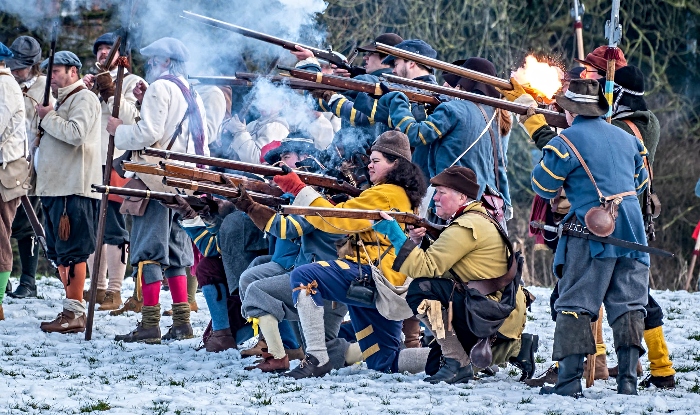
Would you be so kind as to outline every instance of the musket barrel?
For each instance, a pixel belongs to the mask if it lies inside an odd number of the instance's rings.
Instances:
[[[188,180],[170,178],[168,177],[164,177],[163,182],[165,185],[185,189],[232,198],[240,197],[240,193],[237,189]],[[284,199],[278,197],[252,192],[248,192],[251,198],[256,202],[270,206],[278,206],[285,203]]]
[[[507,80],[468,69],[442,61],[410,52],[391,46],[380,43],[374,43],[378,53],[379,52],[403,59],[413,61],[432,68],[438,69],[493,86],[505,90],[513,90],[512,84]]]
[[[462,99],[502,109],[522,115],[526,114],[529,107],[525,105],[483,95],[432,84],[421,81],[409,79],[387,74],[381,76],[390,82],[422,89],[440,94]],[[569,128],[565,115],[551,110],[536,108],[534,112],[544,115],[549,125],[561,128]]]

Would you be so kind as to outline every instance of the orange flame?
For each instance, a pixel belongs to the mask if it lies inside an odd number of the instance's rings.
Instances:
[[[560,90],[562,86],[561,80],[565,74],[559,67],[550,65],[546,62],[539,62],[532,54],[526,57],[524,66],[520,68],[511,75],[519,83],[525,88],[527,92],[534,96],[536,100],[541,100],[548,104],[552,102],[552,98],[556,92]]]

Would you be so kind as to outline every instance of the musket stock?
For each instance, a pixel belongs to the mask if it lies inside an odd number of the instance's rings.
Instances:
[[[374,83],[343,77],[314,72],[281,66],[277,66],[281,70],[288,71],[291,76],[324,85],[318,89],[326,89],[326,86],[339,88],[345,91],[349,90],[363,92],[375,96],[380,96],[384,93],[381,88],[379,83]],[[409,101],[437,106],[442,102],[436,97],[431,95],[405,89],[397,88],[391,85],[386,85],[390,91],[397,91],[402,92],[408,97]]]
[[[113,194],[126,197],[142,198],[156,200],[171,204],[175,203],[175,194],[163,192],[153,192],[153,191],[102,185],[98,185],[92,184],[92,192],[106,194]],[[181,194],[180,196],[197,212],[207,205],[200,197]]]
[[[144,148],[144,154],[173,160],[205,165],[240,171],[267,176],[273,176],[286,174],[282,168],[278,167],[255,164],[192,154],[175,152],[167,150],[152,148]],[[349,183],[330,176],[314,173],[299,171],[295,172],[304,183],[311,186],[316,186],[343,193],[354,197],[360,194],[361,190],[349,184]]]
[[[483,95],[432,84],[416,80],[409,79],[387,74],[381,76],[390,82],[406,85],[444,95],[462,99],[502,109],[522,115],[526,114],[529,107],[525,105]],[[545,109],[536,108],[535,112],[544,116],[548,124],[555,127],[564,128],[568,128],[569,126],[564,114]]]
[[[188,180],[164,177],[163,182],[165,185],[177,188],[188,189],[193,191],[222,196],[228,198],[236,198],[240,196],[238,189]],[[286,203],[285,199],[260,193],[248,192],[248,193],[253,200],[257,202],[269,206],[278,206]]]

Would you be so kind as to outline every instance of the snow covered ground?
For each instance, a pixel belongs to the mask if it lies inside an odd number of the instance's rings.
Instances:
[[[648,414],[655,413],[700,414],[700,295],[683,292],[654,292],[666,315],[665,329],[677,373],[677,387],[675,391],[641,390],[638,397],[616,396],[614,380],[600,381],[585,391],[585,399],[538,396],[538,391],[518,382],[519,372],[511,366],[504,368],[495,376],[456,386],[430,385],[422,381],[425,375],[381,374],[358,365],[333,372],[322,379],[295,381],[261,373],[244,371],[243,367],[252,363],[252,358],[241,360],[238,351],[211,354],[195,350],[200,338],[160,345],[123,344],[112,341],[114,335],[126,333],[135,327],[139,315],[112,317],[103,312],[96,314],[93,341],[85,342],[83,334],[44,334],[39,329],[40,321],[53,319],[59,310],[63,291],[58,279],[44,278],[39,281],[40,299],[23,300],[5,299],[5,321],[0,322],[0,413],[83,413],[96,412],[130,414],[430,414]],[[538,375],[550,365],[553,328],[548,309],[549,289],[532,288],[537,298],[526,331],[540,335]],[[201,336],[209,317],[204,300],[198,293],[199,312],[191,314],[196,335]],[[161,298],[165,310],[170,307],[169,293],[163,292]],[[127,279],[123,296],[131,293],[134,284]],[[160,327],[166,331],[171,319],[163,316]],[[605,324],[606,342],[611,345],[612,333]],[[615,358],[611,355],[608,362],[613,366]],[[648,362],[643,358],[644,367],[648,371]]]

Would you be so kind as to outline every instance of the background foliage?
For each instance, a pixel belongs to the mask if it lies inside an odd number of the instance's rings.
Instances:
[[[700,175],[698,124],[700,71],[697,44],[700,37],[700,0],[621,0],[622,41],[620,45],[629,63],[641,67],[646,76],[647,103],[661,121],[662,135],[655,162],[655,187],[662,200],[663,213],[656,223],[657,239],[652,245],[677,253],[676,259],[652,259],[652,284],[657,288],[675,289],[684,286],[684,276],[693,246],[691,233],[700,218],[700,200],[693,195],[693,188]],[[482,0],[328,0],[328,9],[317,20],[327,31],[327,42],[343,53],[385,32],[395,32],[406,38],[420,38],[431,44],[439,53],[438,58],[447,61],[473,56],[486,57],[494,62],[502,77],[507,78],[511,70],[518,67],[528,53],[546,56],[566,67],[572,66],[575,48],[569,0],[522,0],[503,2]],[[509,225],[514,239],[520,242],[528,260],[526,280],[531,284],[553,285],[550,269],[551,257],[546,251],[532,251],[532,240],[527,235],[527,223],[532,196],[529,181],[534,146],[521,134],[509,144],[509,177],[517,216]],[[100,33],[118,27],[113,9],[100,7],[99,2],[89,8],[62,14],[65,31],[59,42],[59,47],[76,51],[88,68],[95,61],[91,53],[92,42]],[[604,25],[610,14],[611,0],[583,0],[586,10],[584,17],[584,42],[586,51],[607,43],[604,37]],[[45,40],[45,33],[27,31],[14,17],[0,13],[0,41],[9,44],[17,35],[30,34]],[[211,2],[194,0],[186,3],[191,7]],[[61,2],[54,2],[58,14]],[[184,2],[172,1],[174,8]]]

